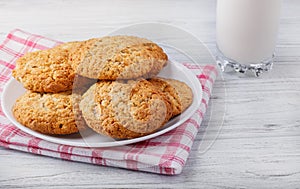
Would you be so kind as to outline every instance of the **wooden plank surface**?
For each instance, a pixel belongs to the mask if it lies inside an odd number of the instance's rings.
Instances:
[[[196,139],[186,165],[181,175],[175,176],[165,176],[131,171],[120,169],[66,161],[9,150],[0,147],[0,188],[92,188],[109,187],[142,188],[146,187],[189,188],[299,188],[300,184],[300,12],[300,0],[284,0],[277,51],[277,61],[271,73],[265,75],[261,78],[240,78],[234,75],[224,74],[224,81],[220,80],[216,83],[208,112]],[[211,50],[215,51],[215,0],[193,0],[189,1],[171,0],[145,0],[141,1],[137,0],[84,1],[74,0],[41,1],[31,0],[26,1],[8,0],[1,0],[0,5],[0,40],[2,41],[8,32],[16,27],[63,41],[80,40],[104,35],[118,28],[132,24],[146,22],[156,22],[170,24],[180,27],[200,38]],[[224,123],[219,134],[220,125],[212,123],[219,120],[216,115],[223,116],[223,109],[226,105]],[[202,147],[213,142],[212,146],[204,153]]]

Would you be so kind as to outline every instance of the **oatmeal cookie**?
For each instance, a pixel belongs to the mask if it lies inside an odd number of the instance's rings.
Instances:
[[[103,80],[132,79],[140,77],[144,77],[147,78],[157,74],[166,64],[168,58],[161,47],[154,43],[146,39],[130,36],[107,36],[107,37],[91,39],[81,43],[79,48],[74,48],[70,55],[70,61],[78,74],[86,77]]]
[[[135,138],[149,134],[161,128],[172,116],[172,108],[168,98],[162,93],[156,90],[152,84],[146,80],[142,79],[141,80],[113,81],[100,81],[89,88],[83,96],[79,106],[86,121],[88,126],[97,132],[114,138],[120,139]]]
[[[35,131],[45,134],[57,135],[61,135],[70,134],[78,132],[78,128],[75,122],[71,97],[71,91],[53,94],[49,93],[39,93],[28,91],[25,94],[18,98],[14,105],[12,110],[14,116],[18,122],[27,127]]]
[[[171,103],[173,111],[173,116],[175,116],[181,113],[186,109],[189,107],[192,102],[193,98],[193,94],[191,89],[188,85],[183,82],[177,80],[161,78],[158,77],[156,78],[149,79],[149,83],[150,81],[155,87],[166,95],[169,99]]]
[[[75,73],[69,61],[69,52],[72,48],[77,47],[79,42],[70,42],[63,44],[59,45],[51,49],[32,52],[26,54],[17,60],[15,69],[12,72],[13,77],[23,84],[24,88],[37,92],[42,92],[40,93],[49,92],[54,93],[71,90],[73,85],[73,81]]]

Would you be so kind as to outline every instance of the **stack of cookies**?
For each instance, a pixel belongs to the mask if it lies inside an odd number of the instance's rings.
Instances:
[[[184,83],[176,80],[155,77],[167,63],[168,57],[158,45],[146,39],[130,36],[109,36],[78,42],[70,42],[55,47],[51,49],[27,53],[17,60],[16,67],[13,71],[13,77],[22,83],[27,92],[17,99],[12,111],[16,119],[25,126],[31,129],[45,134],[56,135],[62,135],[75,133],[82,129],[89,127],[98,133],[118,139],[136,138],[155,132],[173,117],[184,111],[191,103],[193,98],[191,89]]]

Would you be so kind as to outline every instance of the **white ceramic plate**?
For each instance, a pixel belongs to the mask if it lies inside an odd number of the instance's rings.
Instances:
[[[180,115],[170,120],[163,128],[152,134],[145,136],[133,139],[123,140],[115,140],[111,138],[98,134],[92,130],[88,130],[84,133],[60,136],[52,136],[39,133],[32,130],[24,126],[17,121],[14,117],[11,110],[13,105],[18,97],[22,95],[26,91],[21,84],[13,78],[6,85],[2,94],[1,102],[2,108],[5,114],[11,122],[23,131],[34,136],[51,142],[68,145],[74,146],[89,147],[105,147],[125,145],[142,141],[161,135],[179,126],[193,115],[199,106],[201,102],[202,96],[202,89],[201,85],[199,81],[193,73],[181,64],[174,61],[168,64],[159,74],[160,77],[176,79],[184,82],[190,86],[193,92],[194,97],[192,103],[187,110],[186,110]]]

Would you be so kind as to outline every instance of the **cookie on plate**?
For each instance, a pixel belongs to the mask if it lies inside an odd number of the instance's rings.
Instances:
[[[18,98],[13,107],[12,111],[14,116],[18,122],[27,127],[33,130],[44,134],[57,135],[61,135],[70,134],[78,132],[78,128],[75,122],[71,97],[71,91],[59,93],[53,94],[55,93],[39,93],[28,91],[25,94]]]
[[[146,80],[142,79],[138,80],[99,81],[88,89],[86,93],[83,96],[79,106],[88,126],[97,132],[114,138],[121,139],[135,138],[149,134],[161,128],[172,116],[172,108],[168,98],[162,93],[155,89],[153,85]]]
[[[147,78],[157,74],[166,64],[168,58],[161,47],[154,43],[146,39],[132,36],[107,36],[107,37],[91,39],[81,43],[79,48],[74,48],[70,55],[70,61],[73,64],[74,68],[78,74],[89,78],[104,80],[131,79],[142,77]]]
[[[69,61],[69,51],[73,48],[77,48],[80,42],[71,42],[59,45],[51,49],[46,50],[42,50],[28,53],[18,59],[15,68],[12,72],[13,77],[23,84],[24,88],[37,92],[42,92],[40,93],[48,92],[55,93],[65,91],[72,90],[74,75],[75,77],[75,73],[73,68]]]
[[[193,94],[191,89],[188,85],[183,82],[174,79],[170,79],[155,77],[157,78],[153,78],[149,79],[149,82],[154,85],[157,89],[164,93],[169,99],[171,103],[173,111],[173,116],[175,116],[181,113],[189,107],[193,100]]]

